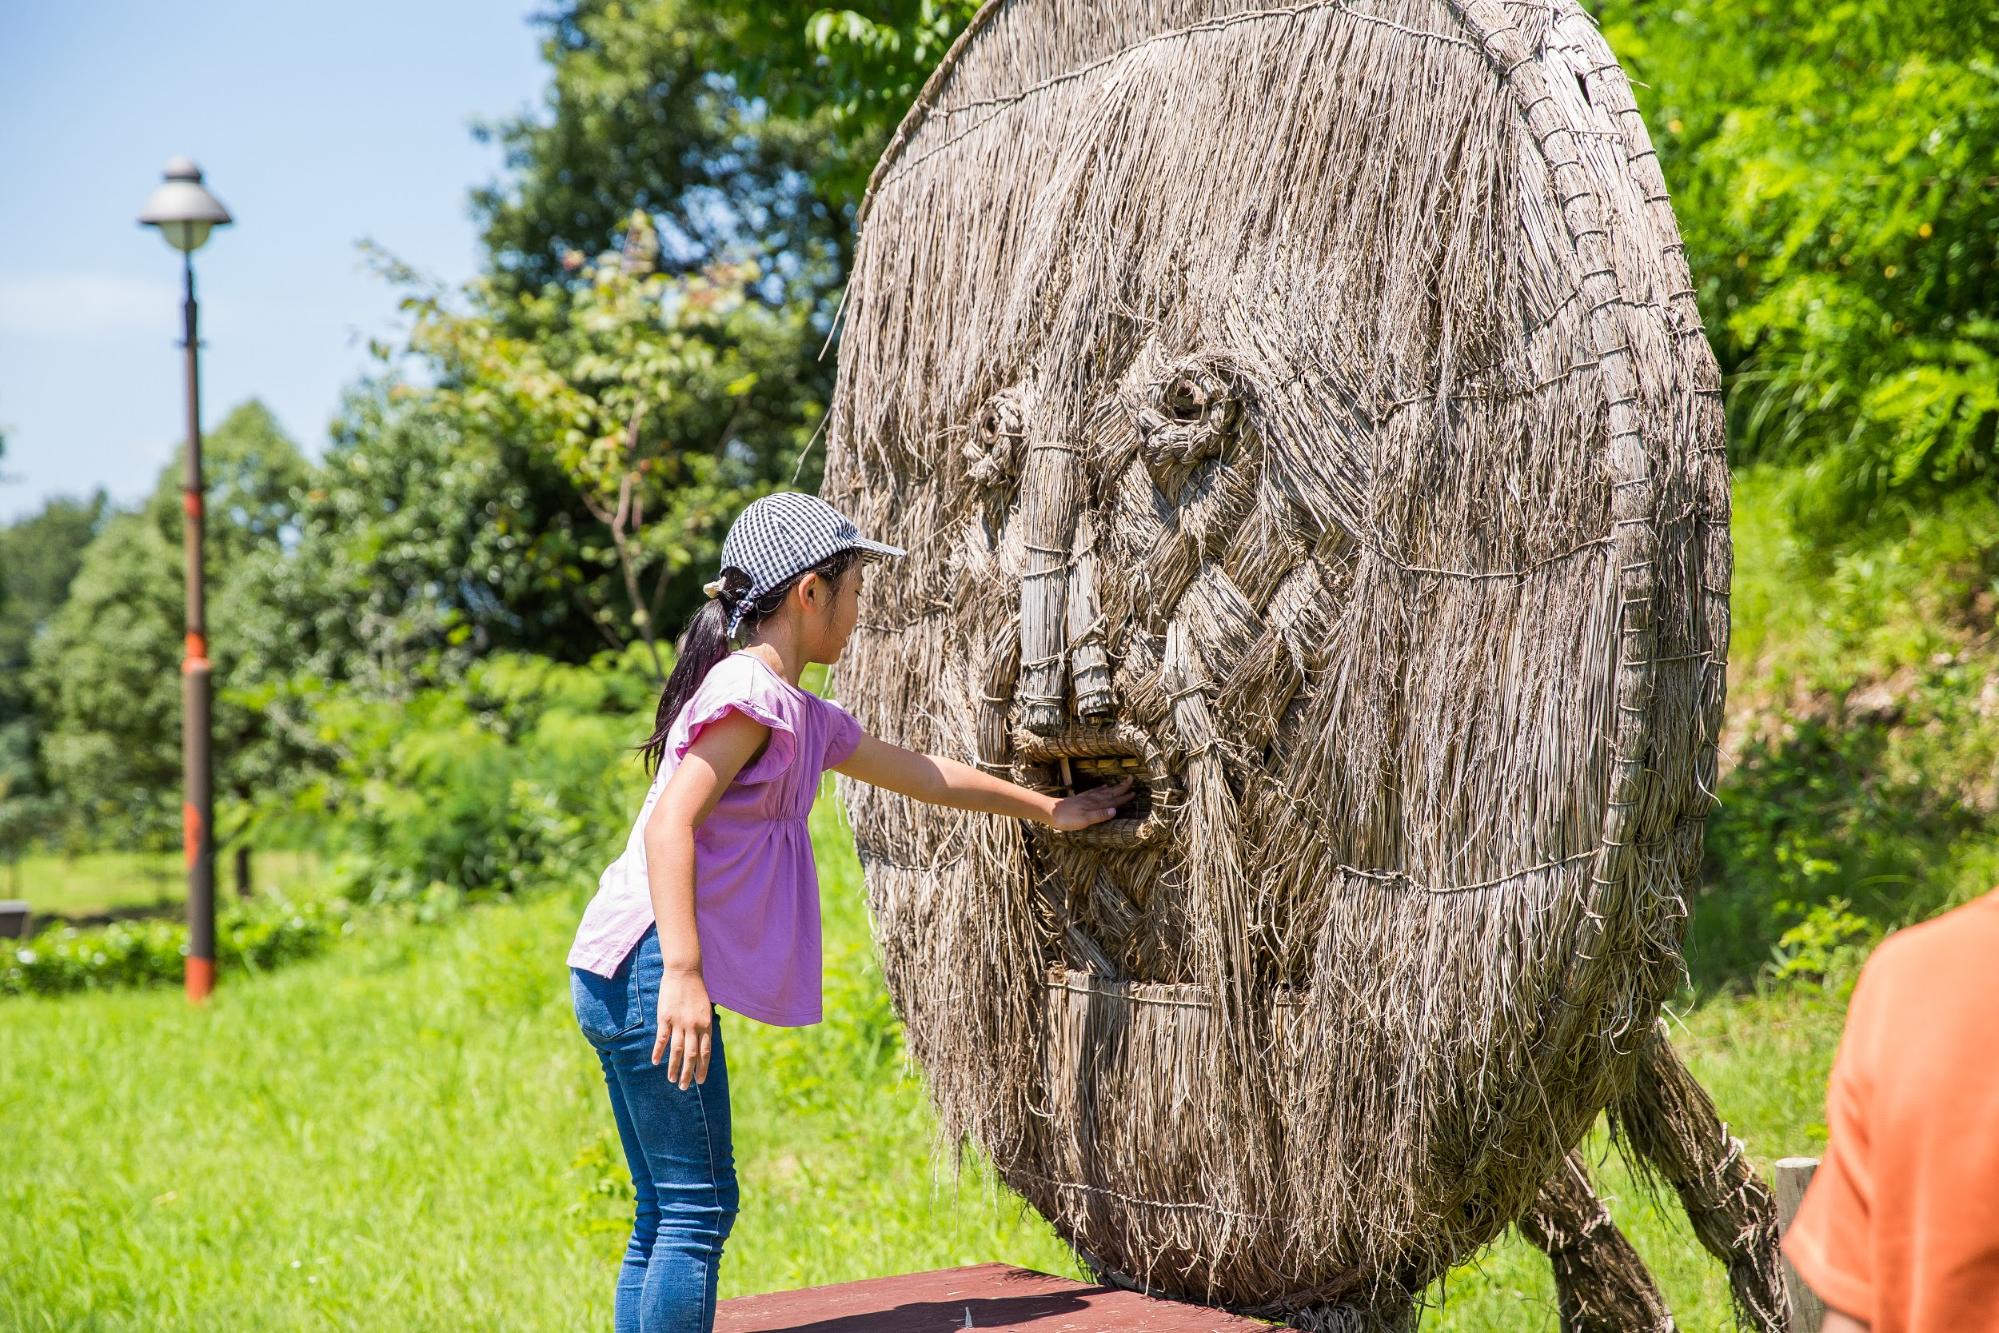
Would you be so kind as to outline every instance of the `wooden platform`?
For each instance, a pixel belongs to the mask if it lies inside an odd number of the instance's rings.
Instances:
[[[1119,1289],[1084,1284],[1032,1270],[994,1263],[729,1299],[718,1305],[715,1333],[949,1333],[960,1329],[1016,1330],[1022,1333],[1271,1333],[1274,1325],[1192,1305],[1153,1299]]]

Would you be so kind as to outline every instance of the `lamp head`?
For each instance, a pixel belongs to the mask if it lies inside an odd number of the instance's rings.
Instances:
[[[175,156],[166,165],[163,181],[148,198],[137,220],[143,225],[156,226],[169,244],[179,251],[190,253],[204,245],[213,227],[231,224],[233,220],[225,207],[202,184],[202,172],[192,160],[183,156]]]

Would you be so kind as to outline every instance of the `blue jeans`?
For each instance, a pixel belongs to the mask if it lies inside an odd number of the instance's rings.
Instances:
[[[712,1333],[720,1258],[738,1208],[722,1028],[711,1005],[711,1052],[707,1080],[681,1088],[667,1077],[665,1055],[657,1066],[650,1061],[657,1033],[657,1000],[663,969],[655,925],[643,936],[610,979],[572,966],[571,991],[577,1022],[598,1055],[636,1195],[634,1224],[615,1287],[615,1333]]]

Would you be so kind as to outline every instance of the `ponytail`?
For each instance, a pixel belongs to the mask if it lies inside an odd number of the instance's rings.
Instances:
[[[754,585],[750,573],[731,565],[722,570],[718,595],[711,596],[687,623],[676,643],[676,661],[661,694],[652,734],[638,746],[650,775],[656,775],[666,753],[668,736],[683,706],[691,699],[711,669],[730,653],[729,620]],[[754,598],[744,608],[739,629],[749,631],[781,606],[787,593],[807,573],[816,573],[834,589],[863,552],[847,547]]]
[[[639,747],[649,774],[656,774],[665,754],[668,734],[682,707],[691,698],[711,669],[730,652],[728,626],[732,610],[752,585],[749,573],[731,566],[722,572],[720,594],[708,598],[689,620],[676,643],[676,659],[659,701],[653,732]]]

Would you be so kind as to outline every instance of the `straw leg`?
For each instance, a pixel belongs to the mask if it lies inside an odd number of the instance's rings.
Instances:
[[[1549,1256],[1556,1283],[1561,1333],[1674,1333],[1676,1326],[1651,1275],[1592,1188],[1587,1168],[1579,1153],[1572,1151],[1542,1186],[1533,1204],[1516,1224],[1522,1235]]]
[[[1633,1088],[1613,1107],[1617,1130],[1636,1155],[1639,1165],[1663,1178],[1677,1193],[1702,1246],[1727,1265],[1733,1296],[1743,1320],[1764,1333],[1785,1333],[1792,1325],[1780,1264],[1778,1216],[1774,1196],[1747,1160],[1745,1148],[1720,1118],[1712,1100],[1677,1057],[1660,1026],[1644,1046]]]

